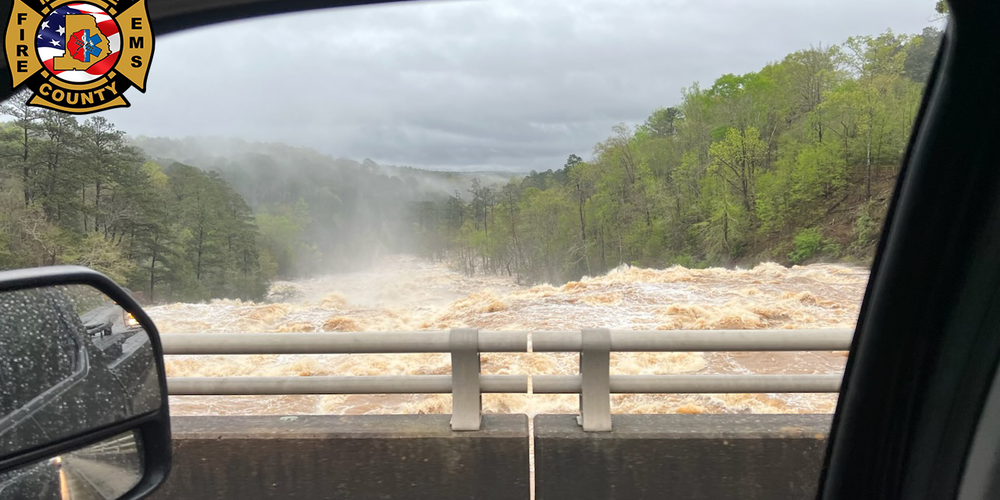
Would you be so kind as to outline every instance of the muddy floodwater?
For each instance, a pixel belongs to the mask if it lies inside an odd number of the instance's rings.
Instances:
[[[255,303],[222,299],[200,304],[178,303],[151,307],[148,311],[162,332],[195,335],[202,332],[303,332],[437,330],[464,326],[490,330],[575,330],[591,327],[629,330],[853,328],[868,277],[868,269],[842,265],[818,264],[788,268],[767,262],[750,269],[646,269],[622,267],[607,274],[557,286],[523,287],[506,277],[462,275],[444,264],[407,256],[391,256],[373,270],[274,283],[268,302]],[[282,376],[448,374],[450,364],[447,354],[412,354],[408,355],[319,355],[167,356],[167,376]],[[327,396],[171,397],[172,415],[450,413],[449,395],[351,395]],[[612,374],[840,374],[846,360],[846,352],[807,353],[613,353]],[[820,394],[613,395],[613,411],[619,413],[831,413],[837,396]],[[576,374],[576,354],[523,354],[483,354],[483,372],[490,374]],[[484,412],[575,413],[575,395],[485,394]]]

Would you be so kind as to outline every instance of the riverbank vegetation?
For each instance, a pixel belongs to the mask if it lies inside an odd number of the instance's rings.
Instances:
[[[920,35],[899,35],[889,31],[877,36],[852,37],[841,45],[800,50],[753,73],[723,75],[710,86],[695,84],[684,90],[680,105],[655,110],[641,126],[617,125],[609,137],[596,146],[589,160],[572,153],[561,168],[531,174],[498,187],[475,183],[467,194],[456,194],[437,209],[439,235],[428,236],[425,253],[450,253],[467,273],[494,272],[515,274],[529,281],[559,282],[602,273],[621,264],[656,267],[674,264],[697,266],[748,264],[767,261],[795,264],[822,259],[870,262],[941,33],[930,27]]]

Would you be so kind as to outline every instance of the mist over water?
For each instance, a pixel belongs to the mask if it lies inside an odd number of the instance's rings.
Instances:
[[[820,264],[788,268],[768,262],[747,270],[670,268],[661,270],[621,267],[604,275],[556,286],[523,287],[503,276],[465,276],[443,264],[401,254],[383,258],[371,270],[274,283],[267,303],[218,300],[200,304],[178,303],[152,307],[148,311],[163,333],[436,330],[465,326],[491,330],[577,330],[590,327],[643,330],[700,329],[853,328],[869,272],[862,267]],[[448,354],[371,355],[167,356],[167,376],[277,376],[447,374],[451,370]],[[450,413],[450,395],[293,396],[171,397],[171,411],[178,415]],[[612,374],[791,374],[840,373],[847,353],[613,353]],[[613,395],[613,412],[629,413],[832,413],[837,395],[809,394],[719,395]],[[484,374],[576,374],[577,354],[533,354],[483,354]],[[577,403],[575,395],[484,394],[484,412],[573,413]]]

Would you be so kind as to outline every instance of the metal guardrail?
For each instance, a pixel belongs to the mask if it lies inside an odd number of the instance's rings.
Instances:
[[[452,340],[451,331],[417,331],[411,332],[289,333],[226,333],[222,334],[208,333],[180,333],[161,336],[165,354],[183,354],[198,355],[204,354],[225,355],[276,354],[354,354],[377,353],[451,353]],[[527,352],[528,331],[491,332],[482,330],[478,335],[477,343],[479,352]]]
[[[186,377],[169,379],[171,395],[248,395],[323,394],[429,394],[453,392],[452,375],[422,375],[418,376],[320,376],[298,377]],[[528,375],[480,375],[480,387],[482,393],[526,393],[528,389]]]
[[[452,429],[457,430],[478,430],[481,422],[481,393],[528,393],[530,380],[532,393],[580,394],[580,423],[586,431],[611,431],[610,393],[819,393],[839,391],[841,375],[610,375],[610,352],[804,351],[848,351],[854,331],[843,329],[787,330],[725,330],[615,331],[593,328],[576,332],[532,332],[523,331],[497,332],[454,328],[449,331],[402,332],[170,334],[160,336],[166,355],[330,354],[407,353],[451,353],[452,375],[384,376],[248,377],[168,377],[168,388],[171,395],[383,394],[396,393],[451,393],[453,397]],[[580,374],[574,375],[481,375],[480,354],[486,352],[580,352]]]

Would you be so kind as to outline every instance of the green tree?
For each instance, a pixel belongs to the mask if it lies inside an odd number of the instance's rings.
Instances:
[[[737,196],[747,214],[754,213],[757,177],[763,172],[767,146],[760,138],[759,133],[756,128],[750,127],[742,131],[732,128],[727,131],[723,140],[713,143],[710,149],[710,155],[712,162],[708,172],[716,175],[726,183]]]

